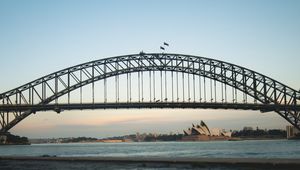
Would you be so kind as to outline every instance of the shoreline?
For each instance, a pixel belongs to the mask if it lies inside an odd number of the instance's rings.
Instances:
[[[164,142],[207,142],[224,141],[251,141],[260,140],[258,141],[265,140],[290,140],[292,139],[282,138],[230,138],[232,139],[224,140],[208,140],[186,141],[181,140],[173,141],[138,141],[140,142],[133,141],[111,142],[105,141],[107,142],[99,141],[92,141],[74,142],[63,142],[59,143],[59,142],[50,143],[44,142],[46,143],[35,143],[33,142],[29,144],[66,144],[71,143],[69,144],[80,143],[147,143]],[[295,138],[294,140],[296,140]],[[14,145],[13,143],[12,145]]]
[[[46,156],[42,157],[30,156],[0,156],[0,170],[3,164],[14,167],[14,168],[19,169],[14,165],[23,164],[28,164],[28,168],[30,169],[30,164],[32,167],[41,166],[46,163],[50,168],[51,165],[67,167],[72,166],[76,163],[82,166],[88,167],[90,165],[102,167],[112,167],[116,166],[127,167],[145,167],[152,168],[157,166],[162,167],[170,167],[179,168],[183,166],[192,168],[203,167],[214,168],[218,167],[231,168],[247,168],[264,169],[268,168],[283,169],[300,169],[300,159],[270,158],[271,159],[265,158],[183,158],[177,157],[173,158],[161,157],[56,157]]]

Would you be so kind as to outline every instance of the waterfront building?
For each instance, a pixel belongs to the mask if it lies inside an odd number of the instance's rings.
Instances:
[[[227,140],[231,138],[231,132],[226,132],[224,129],[216,128],[209,129],[207,125],[202,121],[200,122],[201,123],[196,125],[192,124],[192,127],[187,129],[188,130],[183,130],[184,134],[183,138],[181,139],[184,141],[199,141],[218,140]]]

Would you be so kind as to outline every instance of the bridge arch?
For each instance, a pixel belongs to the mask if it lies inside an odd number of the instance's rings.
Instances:
[[[0,101],[2,101],[2,105],[0,105],[0,122],[1,128],[0,132],[6,132],[22,120],[35,111],[34,109],[23,110],[17,111],[20,106],[27,105],[43,107],[63,96],[79,88],[107,78],[129,73],[140,72],[158,71],[179,72],[191,74],[212,79],[232,87],[252,97],[256,100],[263,104],[272,106],[270,111],[276,112],[294,126],[300,129],[300,117],[299,113],[300,109],[299,103],[300,99],[300,92],[293,89],[271,78],[246,68],[237,65],[222,61],[203,57],[188,55],[176,54],[148,53],[137,54],[106,58],[81,64],[55,72],[16,88],[0,94]],[[51,95],[46,96],[45,88],[50,89]],[[42,87],[39,91],[37,87]]]

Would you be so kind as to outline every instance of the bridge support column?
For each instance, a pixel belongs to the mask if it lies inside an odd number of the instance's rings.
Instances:
[[[7,142],[7,140],[9,132],[0,132],[0,146],[2,144],[6,144]]]
[[[290,126],[286,126],[287,138],[288,139],[293,139],[300,138],[300,132],[296,127],[292,126],[288,125]]]

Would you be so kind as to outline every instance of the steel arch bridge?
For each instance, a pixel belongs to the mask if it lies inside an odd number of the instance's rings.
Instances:
[[[277,113],[291,124],[300,130],[300,92],[269,77],[249,69],[237,65],[222,61],[203,57],[188,55],[160,53],[141,53],[139,54],[127,55],[96,60],[71,67],[58,71],[35,80],[21,86],[0,94],[0,133],[5,133],[21,121],[31,114],[40,111],[54,110],[59,113],[63,110],[86,109],[127,108],[196,108],[229,109],[259,110],[263,112],[273,111]],[[89,102],[84,101],[82,93],[88,91],[91,96]],[[114,89],[114,97],[113,101],[109,101],[109,97],[112,93],[109,88]],[[99,103],[96,95],[101,93],[102,99]],[[121,93],[125,93],[125,100],[121,99]],[[97,94],[95,91],[100,88],[102,92]],[[97,83],[101,81],[104,84],[100,87]],[[82,89],[89,85],[89,90]],[[80,100],[73,103],[73,98]],[[112,86],[108,81],[115,83]],[[132,98],[135,93],[136,98]]]

